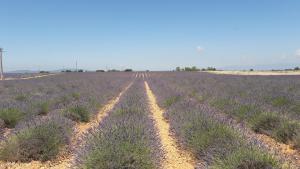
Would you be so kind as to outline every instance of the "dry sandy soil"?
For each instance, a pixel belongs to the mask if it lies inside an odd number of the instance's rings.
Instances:
[[[263,75],[261,76],[266,75],[300,75],[300,71],[207,71],[205,72],[216,74],[221,74],[238,75]]]
[[[164,119],[163,114],[164,111],[160,108],[157,104],[156,98],[150,88],[147,82],[145,82],[145,86],[149,102],[151,113],[152,111],[152,116],[155,122],[156,127],[158,131],[165,157],[162,166],[165,169],[193,169],[194,167],[194,160],[191,155],[187,152],[179,149],[175,139],[171,136],[169,123]]]

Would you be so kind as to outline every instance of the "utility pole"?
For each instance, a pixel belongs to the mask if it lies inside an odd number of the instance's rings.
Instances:
[[[4,78],[3,65],[2,58],[3,54],[2,56],[3,52],[3,50],[4,49],[0,48],[0,68],[1,66],[0,73],[0,80],[3,80]]]
[[[78,72],[78,64],[76,59],[76,72]]]

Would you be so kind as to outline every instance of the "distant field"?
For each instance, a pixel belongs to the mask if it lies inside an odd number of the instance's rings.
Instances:
[[[266,75],[264,76],[269,75],[300,75],[300,71],[208,71],[209,73],[220,74],[224,74],[241,75]]]
[[[14,80],[23,79],[23,80],[35,78],[40,77],[42,77],[54,75],[54,73],[5,73],[4,76],[4,80]]]
[[[201,72],[100,72],[98,73],[67,73],[15,81],[15,80],[0,81],[0,168],[18,168],[27,169],[50,168],[54,169],[75,168],[85,169],[96,168],[136,168],[140,169],[165,168],[180,169],[184,168],[243,169],[259,169],[300,168],[300,78],[296,76],[243,76],[216,74]],[[12,75],[11,78],[20,78],[20,75]],[[34,74],[29,77],[38,76]]]

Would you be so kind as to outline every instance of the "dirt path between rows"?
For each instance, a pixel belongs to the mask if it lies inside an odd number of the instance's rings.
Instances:
[[[105,106],[100,109],[93,121],[92,121],[88,123],[81,123],[79,124],[75,127],[77,132],[76,132],[72,138],[71,146],[73,150],[71,153],[66,156],[55,162],[51,162],[49,161],[44,163],[38,162],[40,161],[35,161],[28,163],[5,163],[1,162],[0,164],[0,168],[7,169],[66,169],[71,168],[72,162],[75,156],[74,151],[74,149],[77,149],[82,146],[83,142],[84,141],[80,140],[83,135],[91,129],[98,126],[99,124],[108,114],[115,106],[119,101],[121,97],[130,87],[133,83],[132,81],[127,87],[120,92],[118,96],[109,101]]]
[[[164,119],[163,115],[163,111],[157,104],[156,98],[149,86],[147,82],[145,81],[145,85],[146,91],[148,98],[149,103],[151,112],[152,112],[152,116],[155,122],[155,126],[158,132],[161,142],[165,157],[164,158],[162,166],[165,169],[194,169],[194,163],[195,163],[193,158],[192,155],[185,151],[179,149],[179,147],[176,142],[174,138],[171,136],[169,123]]]

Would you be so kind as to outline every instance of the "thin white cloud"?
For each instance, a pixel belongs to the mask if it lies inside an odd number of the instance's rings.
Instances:
[[[199,46],[197,46],[196,49],[198,53],[202,54],[203,53],[205,49],[203,47]]]
[[[288,59],[288,55],[284,53],[279,57],[284,60],[287,59]]]

